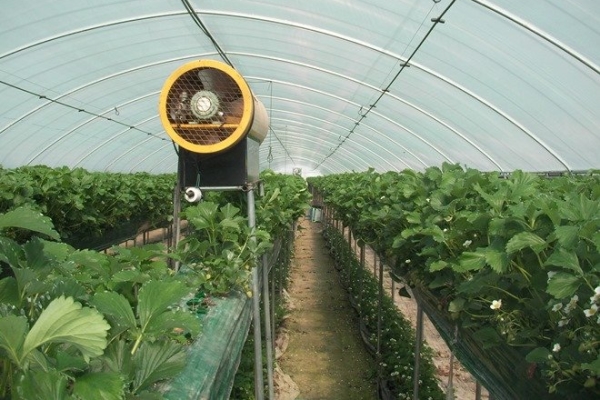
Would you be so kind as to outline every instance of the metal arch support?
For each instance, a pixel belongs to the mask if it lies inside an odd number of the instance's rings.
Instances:
[[[260,17],[253,15],[238,13],[208,12],[203,14],[209,14],[257,20],[291,26],[315,32],[333,37],[359,45],[401,60],[401,56],[356,39],[306,25],[279,19]],[[0,59],[27,49],[59,39],[100,28],[131,22],[177,15],[186,15],[188,12],[167,12],[153,15],[110,22],[96,25],[54,36],[19,48],[10,52],[0,55]],[[536,30],[531,26],[519,20],[500,9],[480,0],[472,0],[481,5],[487,7],[516,22],[566,51],[576,58],[577,54],[546,34]],[[514,124],[534,140],[563,165],[567,170],[571,170],[567,163],[547,145],[516,121],[488,102],[482,102],[487,106],[504,117],[508,121]],[[474,95],[469,91],[437,73],[415,63],[410,64],[415,67],[425,71],[481,101],[483,99]],[[16,120],[0,131],[0,134],[9,127],[18,122],[45,105],[33,110]],[[171,61],[160,60],[162,61],[145,65],[135,69],[145,68],[151,65],[160,65]],[[596,71],[598,67],[593,64],[586,64]],[[129,71],[120,71],[117,75],[129,72]],[[63,97],[74,92],[72,91],[59,97]],[[179,59],[185,59],[190,57],[182,57]],[[74,91],[79,90],[77,87]]]
[[[470,0],[475,3],[486,8],[518,25],[560,49],[586,66],[598,74],[600,74],[600,66],[573,49],[552,36],[546,32],[543,31],[527,21],[518,17],[495,5],[483,0]]]
[[[388,153],[391,157],[397,158],[397,155],[392,153],[388,148],[382,146],[377,142],[367,137],[364,137],[365,140],[379,148],[381,148],[381,151]],[[309,127],[314,130],[322,131],[328,134],[333,133],[326,129],[316,126],[302,122],[293,122],[299,125],[305,125]],[[373,154],[392,167],[394,167],[388,160],[383,158],[380,154],[376,154],[375,151],[365,147],[363,147],[364,150]],[[404,150],[409,151],[400,144],[389,138],[392,142],[396,144]],[[368,126],[368,128],[374,131],[378,134],[382,134],[377,130]],[[315,138],[311,137],[310,140],[313,141],[318,141],[323,139]],[[426,164],[416,156],[411,153],[414,157],[420,161],[426,166]],[[280,120],[276,118],[272,118],[271,121],[276,120]],[[333,134],[334,136],[338,136],[337,134]],[[322,121],[326,123],[328,121]],[[408,166],[405,162],[404,164]]]

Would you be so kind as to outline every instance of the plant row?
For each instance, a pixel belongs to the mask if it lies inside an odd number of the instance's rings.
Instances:
[[[538,376],[545,381],[547,392],[563,398],[591,398],[599,394],[600,358],[600,268],[600,176],[592,172],[582,176],[564,176],[550,179],[517,170],[507,177],[446,164],[440,168],[432,167],[423,172],[378,173],[371,171],[314,178],[309,181],[335,211],[335,218],[340,219],[383,257],[396,273],[413,286],[433,296],[446,319],[465,331],[470,331],[483,350],[506,344],[518,353],[526,367],[526,372],[516,378],[525,382]]]
[[[0,214],[18,207],[27,206],[40,212],[51,219],[62,240],[70,242],[78,242],[81,238],[100,237],[125,225],[133,224],[134,233],[140,225],[146,224],[157,226],[163,224],[172,217],[172,194],[176,178],[175,174],[153,175],[145,173],[128,174],[114,173],[92,172],[83,169],[53,168],[42,166],[27,166],[14,169],[5,169],[0,167]]]
[[[295,181],[287,186],[266,188],[266,195],[257,201],[257,228],[250,229],[241,209],[230,203],[209,201],[185,208],[184,216],[193,228],[176,249],[168,249],[163,245],[149,245],[131,249],[114,247],[111,254],[75,249],[64,242],[48,217],[41,214],[39,205],[26,203],[0,215],[0,266],[3,270],[0,282],[0,398],[19,399],[66,399],[89,398],[118,399],[162,399],[159,383],[174,377],[185,365],[187,346],[197,337],[201,328],[196,314],[208,305],[195,300],[242,290],[250,296],[248,279],[258,257],[271,247],[271,232],[278,235],[284,218],[269,207],[287,208],[286,199],[294,199],[303,188]],[[179,274],[169,268],[169,259],[180,260],[183,266]],[[277,222],[263,224],[261,215],[281,217]],[[17,228],[35,233],[24,238],[13,235]],[[170,190],[163,193],[162,202],[170,203]],[[286,179],[278,177],[272,180],[281,183]],[[300,207],[301,202],[289,204]]]
[[[360,329],[367,346],[379,362],[378,375],[381,399],[412,399],[414,391],[415,341],[415,333],[410,324],[399,311],[388,295],[380,296],[380,283],[357,259],[356,255],[351,249],[348,242],[337,229],[330,224],[324,231],[327,244],[339,270],[342,284],[349,293],[351,303],[360,316]],[[431,349],[424,347],[420,355],[419,398],[428,399],[444,399],[445,395],[439,387],[435,377]],[[377,345],[379,341],[379,354],[377,354]],[[380,328],[378,338],[378,324]]]

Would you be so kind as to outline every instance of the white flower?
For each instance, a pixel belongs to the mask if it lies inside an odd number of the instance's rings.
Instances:
[[[584,313],[587,318],[588,316],[588,318],[593,316],[596,315],[596,314],[598,310],[598,305],[594,304],[588,309],[584,310]]]
[[[562,303],[558,303],[556,304],[552,307],[552,311],[556,312],[562,309],[563,308],[563,304]]]
[[[570,319],[563,319],[565,318],[561,319],[558,323],[558,326],[561,327],[566,326],[570,321]]]
[[[472,243],[472,241],[470,240],[465,240],[464,244],[463,242],[463,247],[465,247],[465,248],[471,245]]]
[[[600,299],[600,286],[599,286],[594,289],[595,294],[591,297],[590,298],[590,302],[593,303],[597,303]]]
[[[411,262],[411,260],[410,259],[406,259],[405,262],[406,264],[410,264]]]
[[[430,198],[426,198],[426,202],[430,203],[428,202],[430,202]]]
[[[565,313],[568,314],[574,309],[578,301],[578,296],[576,295],[574,295],[564,309]]]
[[[578,301],[579,300],[578,295],[574,295],[574,297],[573,295],[570,301],[570,303],[576,304]]]
[[[497,310],[501,308],[502,304],[502,300],[501,299],[499,300],[493,300],[491,305],[490,306],[491,309],[493,310]]]
[[[555,352],[555,353],[560,351],[561,349],[561,348],[560,344],[556,343],[557,344],[554,344],[552,351]]]

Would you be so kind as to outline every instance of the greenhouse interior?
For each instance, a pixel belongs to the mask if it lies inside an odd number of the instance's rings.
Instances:
[[[599,399],[600,392],[600,3],[596,0],[308,0],[294,3],[281,0],[39,0],[32,2],[5,0],[0,23],[0,400],[232,399],[237,400],[506,399]]]

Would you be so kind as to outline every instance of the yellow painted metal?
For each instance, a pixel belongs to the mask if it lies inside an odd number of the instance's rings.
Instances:
[[[160,95],[159,106],[159,113],[161,121],[168,135],[180,146],[195,153],[208,154],[221,152],[228,149],[238,143],[251,129],[254,124],[255,108],[257,102],[261,105],[254,97],[246,81],[237,71],[226,64],[213,60],[196,60],[185,64],[174,71],[166,80]],[[174,115],[172,102],[177,101],[177,89],[181,98],[180,82],[188,77],[204,76],[218,76],[220,81],[215,84],[214,91],[217,96],[224,97],[228,93],[219,93],[220,87],[227,87],[230,91],[235,89],[235,95],[242,95],[236,100],[224,104],[234,110],[231,114],[236,114],[231,117],[225,112],[220,121],[210,120],[189,122],[177,120]],[[266,130],[263,134],[259,134],[256,139],[260,141],[266,136]],[[186,91],[185,97],[187,101],[188,95]],[[262,126],[267,124],[257,124]]]

